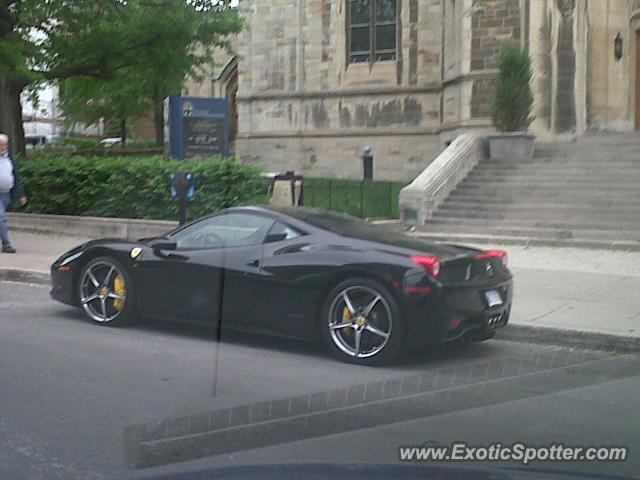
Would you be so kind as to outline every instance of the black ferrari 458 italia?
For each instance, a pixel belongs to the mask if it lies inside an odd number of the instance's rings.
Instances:
[[[305,339],[322,339],[338,358],[357,363],[381,363],[407,351],[464,338],[477,341],[489,339],[508,322],[513,298],[512,276],[507,267],[507,252],[427,242],[351,217],[310,208],[242,207],[228,209],[181,227],[162,237],[134,241],[111,239],[93,240],[63,254],[52,266],[52,297],[59,301],[82,308],[91,320],[103,325],[121,325],[139,316],[143,317],[206,322],[222,330],[238,330]]]

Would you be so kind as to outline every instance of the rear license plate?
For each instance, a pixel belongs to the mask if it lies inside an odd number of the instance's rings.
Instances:
[[[497,290],[492,290],[490,291],[485,292],[485,297],[489,308],[500,306],[504,303],[500,294]]]

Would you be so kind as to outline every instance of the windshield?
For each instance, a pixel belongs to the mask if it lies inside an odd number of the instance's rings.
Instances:
[[[640,479],[640,0],[0,0],[0,480],[123,480],[141,478],[397,478],[438,479]]]

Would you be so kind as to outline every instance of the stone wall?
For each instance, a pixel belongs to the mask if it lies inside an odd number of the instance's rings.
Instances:
[[[633,130],[635,117],[636,47],[635,37],[636,31],[640,27],[634,0],[609,0],[609,2],[588,2],[589,45],[587,55],[588,67],[587,120],[591,129]],[[615,60],[613,53],[614,39],[619,32],[624,42],[623,58]]]
[[[629,131],[634,129],[635,83],[636,56],[635,33],[640,26],[640,11],[635,21],[632,13],[638,9],[636,0],[540,0],[531,3],[530,30],[530,52],[533,60],[534,70],[533,86],[535,98],[533,131],[539,136],[553,138],[564,135],[580,135],[589,130]],[[619,32],[624,42],[623,58],[618,60],[614,58],[614,40]]]
[[[471,118],[486,118],[490,116],[490,107],[495,85],[495,73],[498,67],[499,55],[502,45],[506,42],[522,42],[521,19],[521,0],[474,0],[473,6],[471,55],[471,71],[490,72],[494,74],[488,78],[474,80],[471,101]]]
[[[360,155],[365,146],[371,146],[375,157],[374,175],[378,178],[410,180],[427,166],[444,147],[438,135],[441,122],[442,0],[399,0],[398,53],[396,60],[373,63],[349,64],[347,60],[346,29],[346,0],[250,0],[242,3],[249,21],[249,28],[240,36],[239,47],[240,58],[238,103],[240,128],[236,147],[240,161],[262,164],[268,169],[279,170],[293,168],[308,175],[358,178],[362,175]]]
[[[538,137],[581,134],[590,128],[623,130],[633,128],[635,99],[636,29],[640,27],[640,9],[636,0],[399,0],[397,59],[372,63],[349,64],[347,57],[347,0],[243,0],[242,7],[249,24],[238,40],[239,66],[239,129],[236,151],[240,161],[260,164],[271,170],[296,169],[308,175],[358,178],[361,174],[361,149],[371,145],[375,154],[375,178],[410,179],[425,168],[455,135],[468,131],[491,130],[490,112],[500,49],[504,42],[518,42],[529,50],[533,62],[534,120],[531,129]],[[613,40],[619,31],[625,40],[625,54],[620,61],[613,59]]]

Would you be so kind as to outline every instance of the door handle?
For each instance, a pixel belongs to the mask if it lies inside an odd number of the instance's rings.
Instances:
[[[256,259],[247,263],[247,266],[259,268],[260,266],[260,260],[258,259]]]

